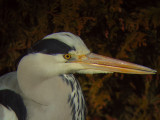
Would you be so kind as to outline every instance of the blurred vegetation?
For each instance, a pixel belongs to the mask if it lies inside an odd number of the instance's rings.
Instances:
[[[41,0],[37,1],[29,0],[0,0],[0,73],[1,75],[7,72],[16,70],[16,66],[15,64],[18,58],[25,53],[26,49],[30,47],[34,42],[41,39],[48,34],[61,31],[68,31],[78,35],[82,38],[92,52],[132,62],[150,67],[156,69],[158,72],[154,75],[129,75],[114,73],[116,74],[84,75],[76,75],[79,79],[86,98],[88,109],[88,113],[87,120],[160,120],[160,44],[160,1],[142,0],[136,0],[132,1],[128,0],[56,0]]]

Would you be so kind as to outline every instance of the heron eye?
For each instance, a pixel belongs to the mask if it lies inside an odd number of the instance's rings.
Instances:
[[[69,54],[65,54],[64,57],[65,59],[69,60],[71,57],[71,55]]]

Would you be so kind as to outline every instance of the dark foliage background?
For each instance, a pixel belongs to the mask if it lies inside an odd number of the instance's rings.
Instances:
[[[16,66],[15,64],[18,58],[36,41],[41,39],[45,36],[54,32],[67,31],[77,34],[82,38],[92,52],[132,62],[150,67],[156,69],[158,72],[154,75],[132,75],[118,74],[82,75],[76,75],[80,81],[86,98],[88,109],[88,113],[87,120],[160,120],[160,74],[160,4],[159,0],[155,1],[147,0],[133,0],[135,1],[127,0],[36,0],[0,0],[0,74],[16,70]]]

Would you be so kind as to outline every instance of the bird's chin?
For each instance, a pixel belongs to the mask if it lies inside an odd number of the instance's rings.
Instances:
[[[81,70],[77,71],[77,73],[82,74],[93,74],[106,73],[114,73],[112,72],[104,71],[100,70],[88,69],[84,70]]]

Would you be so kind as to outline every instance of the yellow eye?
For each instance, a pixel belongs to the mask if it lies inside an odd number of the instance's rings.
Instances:
[[[69,60],[71,57],[71,55],[69,54],[65,54],[64,57],[65,59]]]

